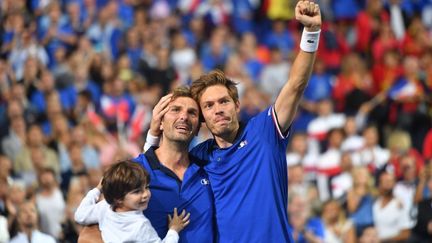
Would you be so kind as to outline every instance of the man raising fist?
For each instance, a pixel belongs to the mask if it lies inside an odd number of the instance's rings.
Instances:
[[[191,150],[190,154],[196,161],[200,161],[209,177],[209,183],[214,194],[216,221],[218,230],[219,242],[246,242],[293,242],[289,232],[287,209],[287,167],[285,153],[288,141],[289,129],[310,76],[318,46],[321,23],[321,17],[318,5],[310,1],[299,1],[296,6],[295,13],[296,19],[305,26],[300,46],[301,50],[294,61],[289,77],[277,98],[275,104],[251,119],[246,125],[238,120],[240,108],[238,92],[234,82],[228,78],[220,71],[213,71],[192,82],[191,89],[192,95],[201,108],[202,116],[214,138],[201,143]],[[147,141],[152,145],[157,145],[157,137],[161,134],[159,122],[157,117],[162,117],[164,112],[163,101],[159,101],[152,123]]]

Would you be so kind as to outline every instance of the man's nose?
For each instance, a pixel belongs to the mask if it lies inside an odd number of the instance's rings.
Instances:
[[[222,105],[218,104],[215,104],[214,106],[214,110],[216,114],[222,114],[224,111]]]
[[[187,120],[188,119],[188,115],[186,111],[182,111],[184,112],[180,112],[179,117],[181,120]]]

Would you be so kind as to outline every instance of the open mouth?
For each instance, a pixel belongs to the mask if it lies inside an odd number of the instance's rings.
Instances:
[[[174,126],[176,128],[174,129],[180,130],[180,131],[189,133],[191,131],[191,127],[189,125],[185,124],[178,124]]]
[[[140,202],[139,205],[142,206],[146,205],[148,202],[149,201],[142,201],[144,202]]]

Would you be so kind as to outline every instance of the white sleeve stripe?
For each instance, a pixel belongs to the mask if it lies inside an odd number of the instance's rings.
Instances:
[[[278,122],[277,119],[274,107],[273,105],[270,109],[271,109],[271,112],[274,124],[278,133],[280,138],[282,139],[286,139],[289,135],[290,132],[288,131],[285,137],[282,132]]]

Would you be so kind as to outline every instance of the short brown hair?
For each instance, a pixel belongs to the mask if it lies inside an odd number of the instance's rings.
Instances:
[[[150,178],[148,172],[139,164],[130,160],[125,160],[117,163],[111,166],[104,174],[102,181],[102,191],[104,195],[106,201],[111,205],[114,211],[119,205],[119,202],[124,199],[125,195],[130,192],[143,186],[150,182]]]
[[[190,90],[187,86],[180,86],[173,89],[172,93],[173,95],[171,99],[173,100],[180,97],[186,97],[193,98],[192,94]]]
[[[238,91],[236,87],[236,83],[230,79],[226,77],[224,73],[220,70],[217,69],[207,74],[202,75],[196,80],[192,82],[191,88],[191,92],[193,97],[198,103],[203,93],[208,87],[216,85],[221,85],[227,88],[229,94],[232,99],[236,102],[239,100]]]

